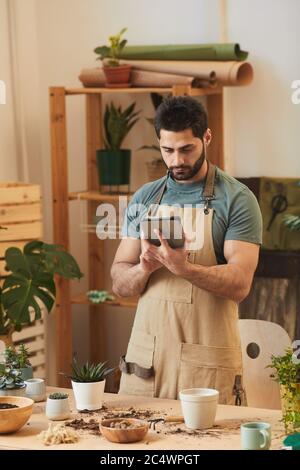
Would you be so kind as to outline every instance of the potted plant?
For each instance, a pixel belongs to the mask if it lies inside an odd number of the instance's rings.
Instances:
[[[130,177],[131,149],[121,149],[122,142],[137,121],[139,112],[135,112],[135,103],[130,104],[123,112],[121,106],[117,107],[112,103],[106,106],[104,117],[104,141],[105,149],[97,150],[96,154],[99,176],[99,185],[116,185],[129,184]]]
[[[271,362],[267,367],[272,368],[274,371],[270,377],[279,383],[282,407],[282,420],[284,424],[286,433],[288,434],[300,430],[300,362],[291,348],[288,348],[283,355],[276,356],[272,355]]]
[[[114,371],[114,368],[106,368],[106,362],[93,364],[93,363],[86,362],[83,366],[79,366],[76,359],[74,358],[71,366],[72,372],[70,376],[66,376],[71,379],[77,410],[96,410],[102,408],[102,403],[105,385],[105,379],[110,373]]]
[[[162,177],[166,175],[167,168],[162,158],[160,149],[159,145],[152,144],[154,145],[144,145],[138,149],[141,150],[149,150],[157,153],[159,155],[154,158],[149,162],[146,163],[149,181],[153,181]],[[151,100],[155,110],[156,110],[163,100],[163,96],[157,93],[151,93]],[[154,123],[154,118],[145,118],[150,123],[153,129]]]
[[[2,363],[0,363],[0,396],[25,396],[26,386],[22,377],[21,370],[13,368],[13,366]]]
[[[18,350],[11,346],[6,346],[3,354],[4,356],[4,361],[6,365],[11,365],[13,368],[22,370],[21,371],[23,381],[33,378],[33,369],[29,359],[29,352],[24,344],[19,344]]]
[[[70,411],[69,398],[67,393],[62,393],[56,392],[50,394],[47,399],[46,406],[46,416],[51,420],[67,420],[70,416]]]
[[[94,52],[99,55],[98,59],[102,60],[103,64],[103,70],[105,74],[107,82],[105,86],[114,88],[129,87],[130,85],[130,81],[131,65],[125,64],[120,65],[120,56],[122,49],[126,46],[127,40],[122,38],[123,34],[126,32],[127,28],[123,28],[117,35],[109,37],[109,46],[106,45],[95,48]]]
[[[15,247],[8,248],[5,252],[5,257],[6,269],[11,272],[5,279],[2,288],[0,288],[0,339],[8,346],[13,346],[12,335],[14,331],[21,331],[24,325],[28,325],[42,317],[42,305],[50,313],[54,304],[56,292],[54,277],[56,275],[69,279],[79,279],[83,276],[74,258],[62,247],[58,245],[47,244],[41,241],[34,240],[25,244],[23,251]]]

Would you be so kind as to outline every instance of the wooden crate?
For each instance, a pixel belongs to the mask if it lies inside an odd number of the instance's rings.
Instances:
[[[30,240],[41,239],[43,235],[42,228],[42,215],[41,192],[39,185],[35,185],[17,182],[0,182],[0,226],[5,229],[0,231],[0,279],[1,285],[8,273],[5,269],[4,253],[7,248],[11,246],[15,246],[21,248]],[[23,328],[21,332],[14,332],[13,339],[15,344],[24,343],[32,354],[31,360],[34,370],[34,375],[41,378],[45,376],[45,332],[43,320],[40,320],[29,326]]]

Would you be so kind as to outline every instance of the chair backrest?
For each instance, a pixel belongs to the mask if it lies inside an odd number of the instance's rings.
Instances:
[[[253,407],[273,409],[281,409],[280,401],[279,384],[269,377],[273,370],[265,367],[271,362],[271,355],[280,355],[284,353],[285,349],[291,345],[291,341],[287,332],[278,324],[262,320],[242,319],[238,321],[241,339],[243,366],[243,382],[246,393],[247,401],[247,405]]]

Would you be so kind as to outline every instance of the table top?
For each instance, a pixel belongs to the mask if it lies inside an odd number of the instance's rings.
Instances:
[[[51,421],[45,416],[45,402],[34,403],[34,411],[28,423],[16,433],[8,435],[0,435],[0,449],[65,450],[119,450],[123,449],[130,450],[186,450],[190,449],[225,450],[240,450],[240,426],[242,422],[254,421],[269,422],[272,427],[272,442],[271,449],[281,449],[284,436],[284,431],[281,422],[281,411],[255,408],[223,405],[218,405],[216,419],[214,427],[208,430],[190,432],[183,424],[169,423],[157,424],[155,430],[150,429],[143,441],[129,444],[118,444],[107,441],[104,436],[94,434],[85,430],[79,430],[79,441],[74,444],[64,444],[49,446],[45,446],[37,434],[46,429]],[[78,413],[74,406],[72,390],[48,387],[46,392],[64,391],[69,394],[72,413],[71,419],[82,418],[87,422],[91,419],[100,420],[105,413],[111,412],[118,413],[133,407],[136,410],[149,410],[157,416],[172,415],[182,415],[180,401],[174,400],[123,395],[105,393],[104,399],[105,411],[101,411],[85,413]],[[59,420],[53,423],[64,423]]]

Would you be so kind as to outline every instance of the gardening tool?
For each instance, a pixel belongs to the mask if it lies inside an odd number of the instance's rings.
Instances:
[[[277,215],[285,211],[288,206],[288,202],[286,197],[285,196],[281,194],[276,194],[272,199],[271,204],[272,214],[268,225],[267,228],[268,232],[270,230],[271,226]]]
[[[162,422],[163,424],[168,423],[184,423],[184,419],[183,416],[174,416],[170,415],[172,416],[167,416],[159,418],[154,418],[148,419],[148,421],[150,424],[150,429],[152,425],[153,430],[155,430],[155,427],[157,423]]]
[[[235,395],[235,405],[237,406],[241,406],[242,404],[242,395],[244,394],[244,390],[242,386],[242,384],[241,375],[236,375],[235,378],[235,380],[233,388],[233,395]]]

